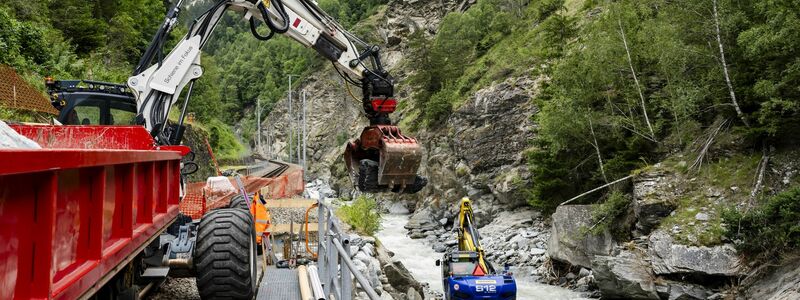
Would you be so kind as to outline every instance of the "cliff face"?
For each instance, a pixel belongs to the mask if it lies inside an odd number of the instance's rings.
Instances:
[[[393,114],[393,119],[406,133],[415,137],[421,142],[425,150],[420,172],[429,179],[430,185],[418,194],[401,196],[388,194],[378,196],[381,200],[401,201],[412,211],[418,208],[432,207],[436,218],[453,216],[456,200],[468,195],[477,201],[476,206],[487,221],[489,216],[507,207],[518,207],[526,204],[519,189],[528,184],[530,177],[523,155],[535,127],[530,117],[538,111],[530,102],[542,80],[534,78],[511,78],[476,92],[455,109],[447,121],[432,128],[411,132],[402,125],[420,122],[414,114],[402,109]],[[346,141],[358,135],[367,122],[362,113],[359,102],[351,97],[338,76],[329,66],[313,74],[296,91],[307,91],[308,149],[309,175],[328,181],[343,195],[350,195],[353,190],[341,158]],[[398,1],[390,1],[385,10],[370,19],[376,21],[379,35],[385,40],[383,55],[385,63],[397,82],[396,94],[400,101],[413,101],[413,88],[405,83],[416,67],[408,65],[406,58],[413,50],[408,48],[407,40],[410,34],[420,31],[429,36],[434,34],[443,16],[452,11],[464,11],[475,1]],[[271,151],[286,158],[288,104],[285,99],[277,104],[265,123],[275,136]],[[295,113],[302,108],[296,96],[291,110]],[[350,87],[356,98],[361,96],[355,87]]]

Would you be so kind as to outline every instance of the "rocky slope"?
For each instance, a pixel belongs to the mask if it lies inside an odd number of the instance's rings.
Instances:
[[[559,207],[552,217],[551,237],[548,243],[548,256],[570,268],[586,268],[591,270],[594,283],[604,297],[644,299],[795,299],[798,295],[797,285],[800,278],[791,268],[797,264],[797,259],[790,256],[773,268],[738,253],[733,242],[722,235],[723,229],[736,224],[725,224],[721,217],[722,211],[738,207],[744,210],[750,203],[752,178],[759,155],[726,154],[703,171],[685,171],[686,162],[679,157],[648,168],[634,176],[630,204],[613,222],[615,226],[598,232],[586,230],[596,225],[592,215],[596,205],[567,205]],[[772,153],[773,162],[767,170],[761,192],[770,195],[785,189],[798,179],[795,174],[797,150],[783,149]]]
[[[378,195],[386,209],[396,213],[413,212],[408,228],[411,237],[425,239],[436,251],[443,252],[455,246],[451,229],[458,199],[468,195],[473,201],[485,247],[495,265],[510,264],[522,268],[539,280],[588,290],[595,289],[608,298],[674,299],[715,299],[758,296],[789,299],[797,293],[795,276],[783,269],[772,270],[760,269],[757,277],[750,265],[721,234],[726,226],[720,220],[724,208],[747,205],[760,155],[742,154],[741,149],[725,145],[728,150],[711,149],[714,163],[704,168],[702,174],[687,172],[687,158],[677,155],[662,164],[639,171],[627,189],[631,203],[608,229],[591,232],[597,224],[593,217],[595,205],[574,205],[559,207],[553,216],[543,216],[527,208],[523,189],[533,183],[523,154],[536,136],[536,125],[531,119],[539,110],[531,101],[547,78],[522,75],[494,83],[466,97],[443,124],[409,133],[408,125],[420,122],[417,115],[403,107],[392,116],[405,132],[418,138],[425,148],[420,171],[431,183],[416,195]],[[309,176],[329,183],[343,197],[354,193],[341,158],[346,140],[357,135],[366,124],[357,101],[350,97],[334,71],[325,67],[305,81],[297,90],[307,90],[309,129]],[[385,61],[398,83],[397,97],[402,101],[413,99],[413,88],[404,84],[415,69],[407,64],[409,34],[419,31],[432,35],[446,12],[467,9],[474,1],[431,1],[393,0],[379,15],[371,17],[385,43]],[[798,181],[795,154],[786,153],[775,156],[764,179],[763,194],[773,194]],[[281,101],[267,119],[275,136],[272,153],[286,153],[288,104]],[[301,107],[295,102],[294,112]]]
[[[378,196],[387,210],[397,213],[415,212],[409,229],[412,237],[426,237],[439,252],[445,251],[443,242],[452,247],[453,234],[449,231],[459,198],[467,196],[473,200],[478,225],[485,228],[486,246],[499,267],[507,263],[526,267],[531,272],[544,263],[544,251],[549,232],[539,214],[527,208],[522,188],[530,184],[530,172],[523,156],[536,127],[531,118],[538,110],[531,101],[545,78],[512,77],[479,90],[462,102],[442,125],[409,133],[408,125],[419,121],[417,116],[402,108],[392,116],[403,130],[417,138],[425,148],[420,173],[429,178],[430,183],[422,192],[412,195],[383,194]],[[361,112],[360,103],[351,98],[334,71],[324,68],[307,79],[298,89],[307,91],[309,177],[320,179],[331,184],[340,196],[352,195],[353,190],[341,158],[346,140],[357,135],[367,123]],[[407,38],[412,33],[421,31],[428,35],[433,35],[446,12],[466,10],[474,1],[395,1],[390,2],[384,11],[373,17],[385,42],[384,61],[398,82],[396,94],[401,101],[412,101],[413,88],[403,83],[415,70],[405,62],[408,54]],[[287,125],[288,104],[285,100],[277,104],[265,123],[275,135],[271,151],[285,157],[289,129]],[[293,112],[301,109],[296,100]]]

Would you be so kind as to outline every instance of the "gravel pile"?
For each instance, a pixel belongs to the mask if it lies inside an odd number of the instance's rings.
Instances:
[[[271,219],[273,224],[290,224],[291,220],[296,225],[304,223],[306,208],[271,208],[269,212],[270,212]],[[318,211],[315,207],[309,213],[309,222],[313,223],[317,221]]]
[[[148,298],[152,300],[191,300],[200,299],[195,280],[195,278],[168,278],[166,282],[160,287],[161,288]]]

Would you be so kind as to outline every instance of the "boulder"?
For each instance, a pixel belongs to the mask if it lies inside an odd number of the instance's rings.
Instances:
[[[366,275],[370,284],[375,290],[382,289],[382,284],[380,276],[381,276],[380,262],[376,258],[371,258],[368,265],[368,273],[364,275]]]
[[[361,251],[362,251],[368,256],[372,257],[375,253],[373,244],[366,243],[362,246]]]
[[[592,266],[594,279],[597,286],[602,294],[603,298],[646,299],[660,299],[656,287],[655,278],[648,264],[643,258],[644,254],[642,253],[625,250],[614,256],[595,256],[592,260]]]
[[[567,205],[563,206],[559,206],[556,211],[552,216],[552,226],[551,235],[547,247],[547,253],[551,258],[577,266],[591,268],[591,258],[596,255],[603,255],[607,256],[612,253],[615,243],[610,233],[607,230],[597,235],[586,232],[586,229],[592,226],[591,219],[592,205]]]
[[[401,262],[396,261],[394,262],[387,263],[382,266],[383,272],[389,280],[389,284],[397,290],[402,291],[410,289],[421,290],[421,288],[418,281],[416,281],[408,270],[404,266]]]
[[[710,247],[700,246],[688,246],[675,243],[674,239],[666,232],[658,229],[649,236],[649,248],[651,259],[651,263],[655,274],[663,275],[672,274],[694,275],[701,276],[738,276],[743,275],[742,269],[738,255],[735,249],[732,245],[728,244]]]
[[[657,284],[657,290],[662,299],[675,300],[698,300],[707,299],[711,294],[708,289],[700,285],[682,282],[667,280],[660,280]]]
[[[800,258],[796,258],[788,262],[782,262],[780,267],[769,269],[761,276],[757,276],[757,279],[752,282],[747,284],[747,288],[745,292],[746,298],[751,299],[785,300],[794,299],[800,299]]]
[[[533,255],[537,256],[542,255],[548,252],[547,251],[547,250],[539,248],[532,248],[530,252]]]
[[[429,231],[437,229],[441,226],[434,218],[430,208],[426,208],[417,211],[411,216],[408,222],[404,227],[409,230]]]
[[[663,218],[667,216],[676,208],[675,199],[683,193],[676,187],[680,186],[675,182],[678,180],[677,176],[666,172],[657,168],[656,170],[643,173],[635,177],[634,181],[633,190],[634,201],[633,206],[635,216],[637,220],[636,229],[639,234],[645,235],[652,231],[660,222]]]
[[[409,287],[406,293],[406,296],[408,300],[421,300],[425,299],[417,292],[417,290],[412,287]]]

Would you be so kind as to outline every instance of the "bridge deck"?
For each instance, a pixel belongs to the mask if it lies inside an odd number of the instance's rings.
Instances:
[[[268,266],[266,271],[261,280],[258,291],[257,299],[270,300],[300,300],[299,284],[298,273],[296,269],[280,269],[273,266]]]

